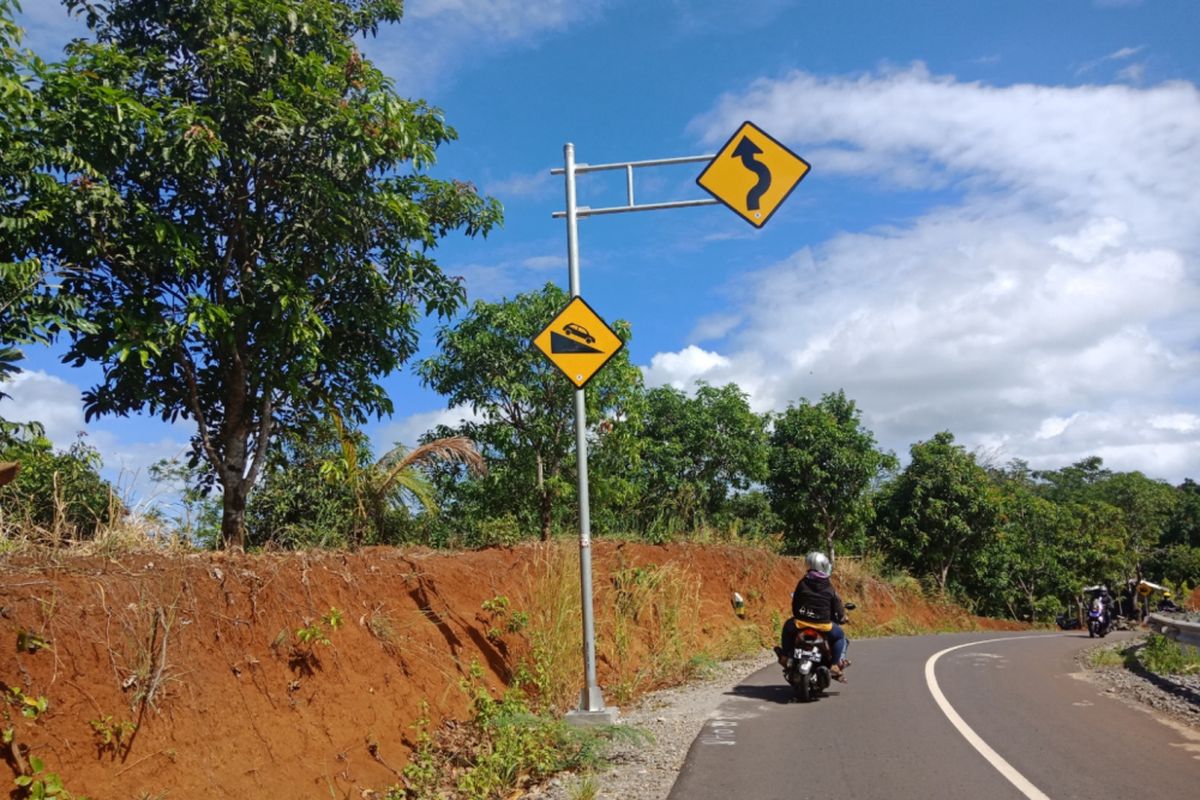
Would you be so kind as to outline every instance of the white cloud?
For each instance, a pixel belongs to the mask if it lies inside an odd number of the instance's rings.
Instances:
[[[729,359],[717,353],[706,351],[694,345],[690,345],[677,353],[660,353],[653,356],[650,367],[645,370],[647,383],[654,386],[668,384],[683,388],[681,380],[689,384],[695,380],[704,380],[706,375],[720,368],[730,366]]]
[[[1034,435],[1034,439],[1047,439],[1059,436],[1069,427],[1071,423],[1077,419],[1079,415],[1077,414],[1068,417],[1051,417],[1043,420],[1038,430]]]
[[[736,328],[741,321],[741,316],[729,314],[714,314],[702,318],[698,321],[692,331],[690,338],[694,341],[702,341],[720,339]]]
[[[546,197],[555,192],[559,187],[559,181],[551,175],[549,169],[531,173],[518,173],[502,179],[491,180],[485,183],[483,187],[484,193],[496,197],[503,203],[508,203],[514,198],[539,198]]]
[[[455,427],[466,421],[481,421],[482,417],[467,407],[455,407],[417,413],[392,421],[377,428],[371,435],[377,454],[381,455],[396,446],[401,445],[411,448],[417,445],[423,435],[439,425]]]
[[[1190,413],[1175,413],[1151,417],[1150,422],[1152,427],[1162,430],[1189,433],[1200,431],[1200,416]]]
[[[100,453],[103,464],[102,475],[112,483],[127,502],[152,503],[159,492],[149,477],[149,467],[159,460],[186,456],[192,425],[185,420],[168,427],[166,434],[159,425],[152,428],[158,436],[150,441],[143,438],[145,431],[136,418],[106,420],[102,425],[98,423],[87,424],[84,420],[81,390],[73,384],[43,371],[22,371],[0,386],[0,391],[10,394],[12,399],[3,401],[0,411],[6,419],[19,422],[41,422],[55,450],[66,450],[81,436]]]
[[[546,270],[559,270],[565,272],[567,269],[567,260],[565,255],[544,255],[527,258],[522,261],[521,265],[527,269],[539,271]]]
[[[46,435],[57,449],[67,449],[85,429],[81,393],[78,387],[43,371],[22,371],[7,381],[0,383],[0,391],[11,396],[0,409],[4,418],[14,422],[39,422],[44,426]]]
[[[1129,58],[1143,50],[1144,46],[1140,46],[1136,47],[1123,47],[1105,57],[1109,60],[1121,60]]]
[[[884,445],[899,451],[946,428],[966,444],[1053,468],[1095,453],[1115,467],[1173,479],[1200,473],[1200,429],[1193,427],[1200,363],[1200,230],[1195,225],[1195,186],[1200,184],[1200,94],[1194,85],[1178,82],[1140,90],[1124,86],[990,86],[931,75],[919,66],[850,78],[795,73],[728,95],[691,126],[706,142],[718,142],[743,119],[751,119],[810,159],[823,175],[854,174],[877,180],[881,188],[898,185],[952,188],[958,196],[904,225],[839,235],[741,280],[748,291],[733,312],[745,317],[720,353],[695,348],[655,355],[646,371],[648,382],[688,385],[690,377],[737,381],[752,394],[755,407],[775,408],[842,388],[864,409],[864,419]]]
[[[1141,83],[1145,77],[1146,65],[1143,63],[1134,63],[1118,71],[1116,77],[1120,80],[1131,83]]]
[[[1061,216],[1086,210],[1091,216],[1121,218],[1143,239],[1173,238],[1181,227],[1193,228],[1195,189],[1200,176],[1200,92],[1192,83],[1171,82],[1144,90],[1122,85],[1063,87],[1022,84],[999,87],[931,75],[922,64],[910,68],[854,77],[827,78],[797,71],[779,80],[757,80],[746,89],[723,96],[712,111],[694,121],[691,127],[708,144],[719,144],[742,120],[750,118],[813,162],[823,175],[861,174],[895,185],[936,188],[953,186],[973,195],[985,194],[1014,208],[1037,206]]]
[[[405,14],[399,25],[381,28],[378,38],[366,40],[363,46],[365,52],[385,73],[395,78],[400,92],[407,95],[422,96],[446,82],[456,71],[479,63],[488,56],[511,49],[531,46],[544,37],[597,17],[604,9],[606,2],[577,3],[566,0],[412,0],[405,4]]]

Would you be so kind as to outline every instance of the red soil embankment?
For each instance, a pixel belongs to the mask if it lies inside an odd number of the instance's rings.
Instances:
[[[8,749],[0,783],[6,785],[33,754],[73,792],[101,800],[132,798],[354,797],[398,783],[425,703],[432,721],[467,716],[468,700],[460,685],[477,662],[485,684],[497,694],[529,653],[539,621],[562,611],[572,621],[562,629],[582,686],[578,599],[578,551],[570,546],[531,546],[451,554],[375,547],[352,553],[301,553],[254,555],[141,553],[112,558],[72,556],[9,557],[0,567],[0,627],[11,643],[0,649],[0,687],[9,697],[0,727],[13,727],[17,754]],[[662,648],[700,641],[715,656],[771,641],[799,572],[796,561],[741,547],[643,544],[602,541],[594,542],[598,675],[608,700],[630,698],[679,674],[662,668]],[[975,619],[948,607],[929,606],[879,581],[835,575],[843,596],[859,605],[855,621],[863,628],[907,630],[1010,626]],[[47,698],[47,709],[29,719],[21,713],[22,698]],[[745,618],[734,615],[730,597],[735,590],[748,599]],[[335,629],[320,618],[337,608],[344,623]],[[305,644],[301,628],[316,638]]]

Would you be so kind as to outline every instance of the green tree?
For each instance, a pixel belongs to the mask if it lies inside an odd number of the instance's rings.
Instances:
[[[440,354],[419,362],[417,370],[423,382],[445,397],[450,405],[470,408],[480,419],[454,431],[478,443],[488,462],[489,476],[486,485],[494,488],[486,513],[505,513],[532,499],[542,540],[551,538],[555,507],[567,493],[574,464],[574,386],[529,343],[564,306],[569,296],[551,283],[540,290],[496,303],[477,301],[460,321],[438,331]],[[641,373],[630,362],[624,348],[587,384],[587,427],[598,437],[600,422],[623,418],[629,403],[635,401],[641,390]],[[631,335],[628,324],[618,320],[612,327],[625,342]]]
[[[1182,545],[1200,549],[1200,485],[1189,477],[1176,487],[1177,501],[1174,511],[1164,531],[1161,542],[1165,546]]]
[[[44,108],[34,86],[45,65],[21,45],[22,32],[13,19],[15,0],[0,0],[0,384],[19,372],[17,363],[24,358],[20,345],[48,342],[62,327],[73,322],[87,328],[88,322],[78,317],[76,305],[70,299],[56,292],[42,260],[37,255],[43,230],[64,190],[50,173],[56,169],[72,169],[87,175],[87,166],[68,151],[47,145],[40,132]],[[7,440],[23,427],[0,419],[0,441]],[[0,391],[0,401],[8,396]]]
[[[64,176],[86,214],[69,207],[55,229],[50,254],[57,263],[80,267],[65,278],[61,292],[78,300],[95,329],[73,335],[67,361],[99,363],[104,379],[84,394],[87,417],[148,411],[169,420],[188,418],[197,426],[192,446],[222,489],[222,539],[230,547],[244,544],[246,499],[264,464],[276,429],[300,430],[329,405],[353,423],[393,409],[379,380],[415,353],[421,315],[452,313],[465,298],[460,281],[443,273],[431,255],[441,237],[456,229],[484,234],[501,219],[499,206],[462,182],[432,179],[426,172],[438,146],[457,137],[435,108],[399,96],[389,80],[360,54],[354,39],[401,17],[401,0],[66,0],[67,7],[84,14],[96,40],[72,43],[66,61],[46,74],[40,90],[50,142],[67,144],[100,172],[100,182],[73,171]],[[111,202],[96,198],[96,187],[115,193]]]
[[[1072,552],[1078,548],[1078,533],[1073,516],[1067,508],[1038,495],[1030,482],[1017,477],[1009,477],[1000,481],[999,517],[995,535],[987,539],[974,561],[975,575],[968,588],[978,602],[977,607],[985,613],[1007,612],[1012,618],[1025,618],[1036,621],[1052,617],[1061,607],[1061,599],[1071,595],[1081,584],[1071,568]]]
[[[793,549],[805,549],[820,541],[833,559],[836,542],[859,534],[872,519],[873,509],[867,492],[884,472],[897,466],[895,456],[877,450],[873,434],[862,425],[860,412],[852,401],[840,390],[826,395],[815,405],[803,399],[776,418],[770,439],[768,489],[772,508],[785,523],[787,540]]]
[[[962,446],[955,444],[953,434],[947,431],[938,433],[930,440],[914,444],[910,449],[911,461],[889,486],[880,510],[880,535],[895,561],[917,574],[931,576],[943,592],[969,571],[980,549],[993,533],[999,511],[998,498],[986,472]]]
[[[715,388],[700,381],[692,398],[672,387],[658,387],[647,392],[643,422],[640,427],[640,479],[642,483],[642,496],[639,508],[643,518],[673,520],[674,524],[692,530],[709,523],[726,507],[732,497],[766,478],[767,466],[766,419],[751,410],[746,395],[735,383]]]
[[[1098,497],[1120,511],[1126,533],[1125,548],[1127,570],[1140,580],[1144,575],[1143,568],[1146,561],[1157,546],[1162,535],[1174,516],[1179,496],[1174,488],[1165,482],[1151,479],[1137,471],[1115,474],[1096,488]]]
[[[1097,456],[1091,456],[1074,463],[1068,467],[1050,471],[1035,471],[1032,476],[1044,484],[1043,493],[1058,502],[1077,500],[1082,497],[1095,497],[1095,488],[1111,478],[1113,474],[1111,470],[1104,468],[1102,459]]]

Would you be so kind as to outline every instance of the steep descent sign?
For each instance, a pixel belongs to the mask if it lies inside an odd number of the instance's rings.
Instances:
[[[583,388],[590,380],[623,346],[623,342],[581,297],[575,296],[533,340],[533,344],[578,388]]]
[[[716,198],[756,227],[761,228],[811,168],[806,161],[747,120],[728,141],[697,178],[697,183]]]

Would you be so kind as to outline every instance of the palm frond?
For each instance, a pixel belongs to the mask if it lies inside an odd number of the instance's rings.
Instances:
[[[386,454],[378,461],[377,466],[385,471],[383,479],[379,485],[379,492],[387,492],[402,472],[432,462],[462,463],[473,475],[481,475],[486,473],[486,462],[469,438],[460,436],[436,439],[409,451],[402,446],[398,446]]]

